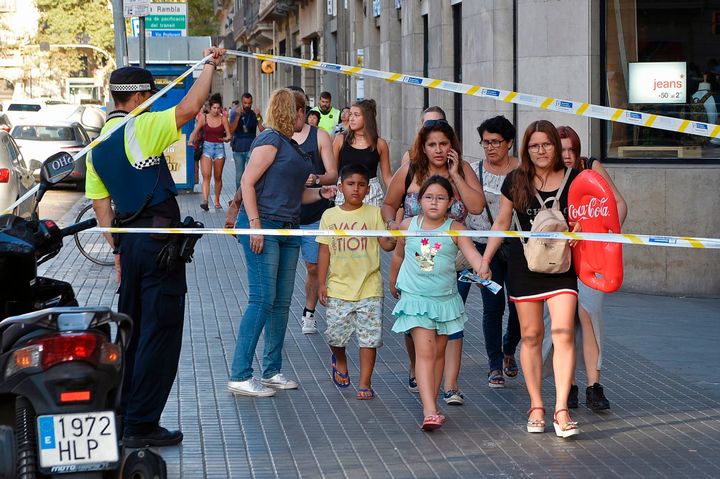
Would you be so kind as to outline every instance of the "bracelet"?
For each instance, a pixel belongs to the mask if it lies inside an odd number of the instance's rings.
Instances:
[[[249,223],[251,223],[256,220],[257,220],[261,219],[258,217],[253,218],[249,219]]]
[[[204,62],[203,61],[203,65],[212,65],[215,69],[217,68],[217,64],[216,63],[209,59]]]

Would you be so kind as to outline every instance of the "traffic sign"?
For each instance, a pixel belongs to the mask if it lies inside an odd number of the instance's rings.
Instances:
[[[146,37],[169,36],[187,36],[187,3],[150,3],[149,10],[145,17]],[[139,35],[139,20],[135,18],[131,20],[131,31],[133,36]]]
[[[149,12],[151,3],[150,0],[123,0],[123,14],[125,18],[140,17],[146,16]]]

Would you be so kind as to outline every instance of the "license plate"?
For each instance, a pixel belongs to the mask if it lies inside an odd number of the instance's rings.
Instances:
[[[41,416],[37,418],[39,459],[41,469],[51,472],[74,472],[112,468],[119,458],[117,435],[115,424],[115,415],[113,411],[100,411],[74,414],[50,415]]]

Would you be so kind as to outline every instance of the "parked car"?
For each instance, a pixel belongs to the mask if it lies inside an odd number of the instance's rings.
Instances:
[[[97,138],[100,134],[100,132],[105,123],[105,112],[98,107],[91,105],[82,105],[70,104],[50,103],[49,100],[43,112],[43,116],[47,119],[78,122],[85,128],[91,140]]]
[[[41,162],[31,164],[23,156],[14,140],[7,132],[0,130],[0,213],[4,210],[34,186],[35,182],[32,173],[32,167],[40,168]],[[35,203],[35,195],[14,209],[13,214],[30,219]]]
[[[12,124],[9,119],[6,113],[0,112],[0,130],[9,133],[12,127]]]
[[[42,162],[50,156],[60,151],[64,151],[74,156],[77,153],[91,141],[84,127],[78,122],[42,120],[40,117],[21,121],[13,126],[12,135],[27,161],[37,160]],[[74,184],[79,191],[84,190],[86,169],[84,157],[75,162],[75,169],[65,182]],[[33,172],[35,179],[39,179],[39,170]]]
[[[44,100],[32,99],[16,99],[5,102],[4,106],[4,110],[13,124],[17,123],[21,120],[26,118],[35,116],[39,112],[46,106]]]

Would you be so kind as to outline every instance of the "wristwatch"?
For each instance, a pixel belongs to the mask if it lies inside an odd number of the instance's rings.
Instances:
[[[316,186],[320,186],[321,184],[320,176],[316,175],[315,176],[314,185]]]

